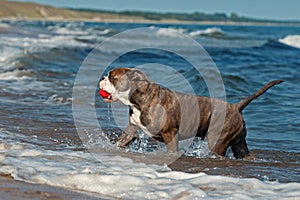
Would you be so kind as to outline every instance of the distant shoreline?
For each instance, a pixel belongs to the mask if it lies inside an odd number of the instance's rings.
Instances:
[[[289,26],[287,27],[294,26],[300,26],[300,23],[284,23],[264,22],[244,22],[222,21],[192,21],[170,20],[139,20],[117,19],[104,19],[106,20],[98,19],[76,18],[72,19],[72,18],[68,19],[64,18],[51,18],[53,17],[47,18],[25,18],[5,17],[0,17],[0,21],[39,21],[60,22],[89,22],[110,23],[123,23],[144,24],[174,24],[207,25],[211,25],[232,26],[284,26]]]
[[[266,20],[254,19],[245,17],[241,17],[233,13],[229,16],[221,13],[212,14],[198,13],[199,12],[191,13],[158,13],[152,12],[130,11],[125,11],[119,12],[103,10],[76,9],[60,8],[34,3],[29,3],[0,0],[0,21],[8,20],[29,21],[82,21],[91,22],[114,23],[134,23],[157,24],[184,24],[207,25],[220,25],[243,26],[300,26],[300,21],[286,21]]]

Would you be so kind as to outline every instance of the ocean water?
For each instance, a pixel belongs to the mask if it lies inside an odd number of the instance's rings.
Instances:
[[[300,85],[300,27],[288,26],[248,26],[145,24],[70,22],[16,21],[0,21],[0,28],[0,139],[0,174],[10,174],[14,179],[33,183],[50,185],[88,193],[94,197],[111,199],[299,199],[300,193]],[[217,158],[210,154],[205,142],[196,140],[189,144],[181,158],[172,161],[151,159],[153,155],[161,156],[165,150],[164,145],[150,139],[140,131],[140,138],[124,150],[117,149],[109,140],[115,140],[127,123],[127,108],[118,103],[105,104],[98,94],[98,81],[110,69],[117,67],[135,67],[141,69],[155,82],[179,91],[225,99],[231,103],[235,103],[248,96],[271,80],[280,79],[285,82],[276,86],[250,104],[243,112],[248,132],[247,141],[249,148],[258,159],[254,161],[235,160],[229,149],[226,158]],[[200,54],[190,41],[196,41],[207,51]],[[86,75],[76,85],[80,73],[83,68],[87,69]],[[86,94],[91,96],[92,102],[80,101]],[[193,69],[194,62],[202,68],[200,74]],[[74,124],[74,118],[82,118],[83,124]],[[217,84],[219,75],[222,79],[223,87]],[[211,69],[212,64],[216,67],[217,71]],[[176,54],[177,49],[183,56]]]

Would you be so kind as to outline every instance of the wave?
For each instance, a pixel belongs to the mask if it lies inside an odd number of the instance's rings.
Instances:
[[[19,80],[30,79],[35,76],[34,75],[33,71],[29,70],[20,70],[16,69],[18,70],[11,71],[0,73],[0,80]]]
[[[60,35],[56,36],[43,34],[41,34],[37,36],[39,37],[1,37],[0,45],[0,49],[4,49],[3,50],[0,54],[0,62],[2,62],[6,60],[6,59],[19,53],[25,53],[42,51],[46,49],[60,47],[86,47],[87,45],[81,42],[76,41],[75,37],[70,36],[66,36]]]
[[[56,36],[44,34],[41,34],[36,37],[10,37],[2,36],[0,42],[0,71],[6,71],[13,70],[23,57],[34,53],[47,52],[51,49],[58,48],[66,48],[70,47],[72,48],[76,47],[82,48],[86,48],[90,47],[94,45],[93,43],[88,43],[79,39],[69,36],[64,36],[60,35]]]
[[[96,28],[98,27],[91,29],[90,31],[95,33],[95,34],[103,36],[105,35],[109,35],[118,33],[119,32],[115,30],[110,28]]]
[[[54,32],[60,35],[87,35],[87,32],[82,30],[73,30],[69,28],[65,27],[59,27],[61,28],[57,28]]]
[[[0,28],[9,28],[12,27],[8,24],[3,22],[0,22]]]
[[[8,61],[15,58],[15,57],[21,53],[21,50],[20,49],[8,46],[3,46],[1,47],[0,45],[0,67],[2,67],[2,65],[7,64],[7,60]]]
[[[109,35],[113,33],[117,33],[117,31],[113,30],[115,29],[98,26],[93,27],[85,28],[83,24],[79,23],[80,24],[74,23],[70,23],[66,24],[56,24],[58,25],[48,27],[48,30],[53,33],[56,34],[60,35],[79,36],[91,36],[89,35],[100,36]]]
[[[199,30],[190,32],[189,34],[191,37],[204,36],[216,37],[220,37],[225,35],[225,33],[222,29],[215,27],[211,27],[213,28],[208,28],[203,30]]]
[[[23,31],[13,28],[10,29],[10,34],[1,34],[0,47],[0,73],[4,71],[12,71],[16,66],[21,58],[26,55],[38,52],[43,52],[47,51],[52,48],[79,47],[94,47],[94,43],[90,42],[95,40],[100,35],[107,34],[113,30],[104,29],[98,30],[100,32],[93,36],[94,32],[90,31],[81,30],[78,27],[78,30],[73,28],[63,28],[58,29],[50,28],[47,30],[34,29],[27,30],[25,27]],[[10,26],[0,22],[0,34],[4,27]],[[3,73],[1,77],[3,80]],[[7,77],[5,74],[5,78]]]
[[[279,42],[293,47],[300,48],[300,35],[288,35],[283,38],[281,38],[278,40]]]
[[[156,32],[156,33],[158,36],[177,37],[182,37],[181,33],[182,34],[186,34],[192,37],[204,36],[211,37],[216,37],[218,38],[223,37],[225,36],[225,32],[221,29],[216,27],[208,28],[203,30],[199,30],[193,31],[190,32],[185,29],[181,28],[174,28],[168,27],[170,28],[158,28]],[[150,29],[154,29],[157,27],[151,26]]]
[[[158,28],[158,30],[156,32],[157,35],[160,36],[176,37],[182,37],[181,33],[182,34],[183,34],[187,31],[185,29],[181,29],[169,28]],[[152,28],[154,27],[150,27],[150,29]]]
[[[287,44],[283,42],[278,41],[281,39],[275,40],[271,39],[269,40],[260,46],[261,47],[266,48],[281,49],[293,49],[297,48],[297,47],[290,45]]]
[[[216,175],[208,175],[204,173],[188,173],[177,171],[173,171],[167,166],[139,163],[135,162],[128,156],[122,156],[112,153],[97,153],[97,157],[86,151],[75,151],[71,148],[66,148],[53,150],[54,143],[49,143],[52,148],[42,148],[38,145],[41,141],[36,137],[29,137],[15,133],[1,130],[0,139],[0,148],[2,153],[0,156],[0,161],[6,164],[0,168],[0,174],[9,175],[17,180],[39,184],[51,185],[51,186],[85,192],[93,197],[109,197],[113,199],[143,199],[147,198],[152,199],[175,199],[179,197],[183,199],[199,198],[218,199],[222,198],[245,199],[265,199],[267,193],[269,199],[295,199],[300,196],[299,183],[286,183],[272,182],[268,181],[268,176],[264,182],[254,178],[239,178]]]
[[[72,98],[68,98],[59,96],[56,94],[55,94],[50,97],[49,98],[46,103],[57,104],[70,104],[72,102]]]

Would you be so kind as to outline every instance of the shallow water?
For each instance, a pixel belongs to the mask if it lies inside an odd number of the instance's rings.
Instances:
[[[68,22],[43,22],[1,21],[0,26],[0,98],[1,102],[0,119],[1,142],[0,147],[0,173],[12,174],[15,179],[36,183],[40,183],[77,190],[81,190],[107,196],[123,198],[191,198],[195,195],[214,199],[231,197],[240,199],[253,198],[295,198],[299,196],[300,132],[299,70],[300,60],[299,38],[300,28],[296,27],[169,25]],[[258,159],[254,161],[233,160],[230,150],[225,159],[215,158],[209,153],[206,142],[196,141],[184,156],[168,166],[149,161],[147,154],[158,154],[165,150],[164,145],[149,139],[141,133],[140,139],[131,144],[126,150],[117,153],[110,149],[116,148],[107,141],[116,138],[127,123],[127,108],[116,102],[108,107],[97,94],[97,85],[82,85],[83,97],[86,91],[94,90],[93,101],[86,107],[95,109],[97,121],[101,126],[101,130],[92,124],[85,109],[79,113],[86,122],[86,135],[77,134],[73,118],[72,102],[74,106],[73,86],[79,67],[83,65],[88,66],[90,75],[83,82],[90,83],[89,77],[96,77],[96,84],[104,72],[113,67],[137,67],[143,69],[152,80],[173,89],[185,91],[187,81],[198,95],[210,96],[209,87],[204,80],[214,81],[218,75],[210,70],[207,58],[203,58],[203,70],[201,75],[192,70],[191,64],[173,52],[147,48],[151,45],[176,48],[193,61],[200,59],[193,48],[188,48],[178,32],[189,36],[204,46],[220,71],[225,87],[227,101],[235,103],[253,93],[265,83],[275,79],[281,79],[285,82],[271,89],[248,106],[243,113],[248,131],[247,140],[249,147]],[[127,30],[144,27],[150,31],[114,40],[111,48],[99,49],[98,44],[117,33]],[[113,61],[109,67],[103,64],[133,45],[148,47],[124,54]],[[146,162],[148,158],[148,164],[136,163],[132,160]],[[104,63],[101,59],[107,59]]]

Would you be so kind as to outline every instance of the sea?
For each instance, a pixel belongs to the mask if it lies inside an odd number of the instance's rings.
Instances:
[[[84,193],[100,199],[300,199],[300,37],[300,26],[280,24],[248,25],[155,24],[145,23],[125,23],[26,21],[5,20],[0,23],[0,175],[10,175],[15,180],[37,184],[42,184]],[[140,69],[153,81],[165,87],[182,92],[222,99],[232,103],[236,103],[254,93],[265,84],[273,80],[283,80],[284,82],[273,87],[246,107],[243,113],[247,129],[247,143],[256,160],[236,160],[229,149],[224,159],[210,153],[207,143],[196,138],[180,142],[186,148],[179,154],[169,156],[163,144],[148,137],[143,131],[139,131],[139,137],[124,149],[117,148],[115,142],[128,123],[128,108],[119,102],[106,104],[99,95],[99,80],[110,70],[118,67],[128,67]]]

